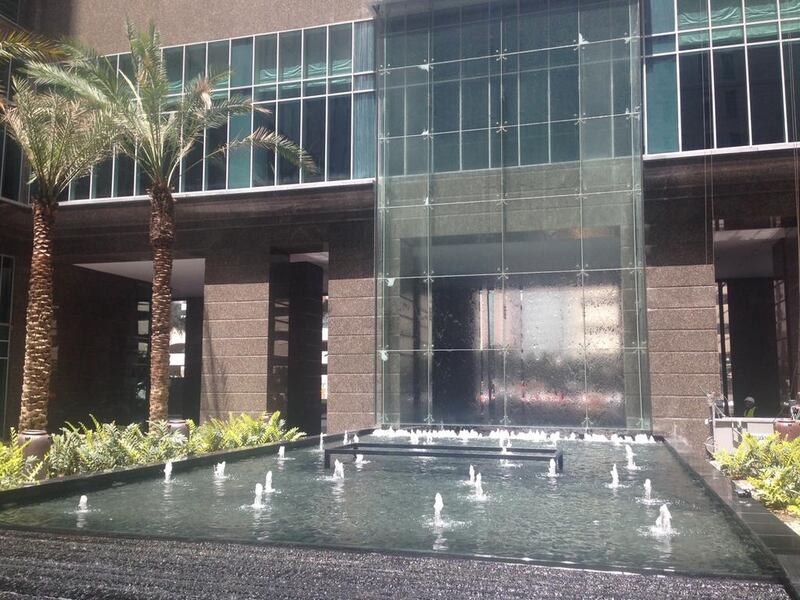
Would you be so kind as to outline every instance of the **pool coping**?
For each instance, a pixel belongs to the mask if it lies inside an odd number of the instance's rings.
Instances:
[[[800,600],[800,536],[759,501],[751,497],[740,497],[732,480],[711,464],[704,452],[689,446],[686,442],[664,436],[660,438],[679,463],[697,478],[701,483],[745,529],[782,571],[782,582],[790,594],[796,599]]]
[[[367,548],[328,544],[311,544],[300,542],[268,542],[221,538],[203,539],[177,536],[114,532],[82,531],[34,526],[19,526],[0,523],[0,530],[46,533],[80,537],[91,536],[112,539],[166,540],[184,543],[220,543],[329,550],[348,552],[469,560],[492,561],[552,568],[659,576],[680,576],[700,579],[727,578],[754,581],[775,581],[781,583],[795,600],[800,600],[800,537],[761,503],[751,498],[742,499],[736,496],[734,483],[711,464],[705,456],[685,444],[654,433],[654,439],[664,444],[679,463],[698,479],[714,499],[718,500],[763,550],[776,567],[775,573],[757,576],[695,572],[667,569],[633,568],[622,565],[597,565],[486,555],[476,555],[418,550]],[[87,493],[163,474],[163,462],[89,474],[77,474],[50,479],[23,487],[0,491],[0,508],[79,492]],[[212,465],[222,460],[237,460],[256,456],[276,454],[281,445],[288,449],[313,447],[319,444],[320,436],[308,436],[292,442],[280,442],[233,450],[225,450],[173,460],[173,474],[201,466]],[[325,434],[325,440],[340,441],[345,434]],[[351,432],[360,435],[367,435],[377,430],[380,426]]]

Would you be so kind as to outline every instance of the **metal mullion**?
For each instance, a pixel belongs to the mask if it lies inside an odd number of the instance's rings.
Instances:
[[[780,73],[782,96],[782,103],[784,114],[783,124],[784,128],[784,143],[790,142],[788,122],[789,122],[789,118],[787,102],[786,83],[786,69],[784,55],[784,45],[780,38],[780,28],[779,30],[779,39],[777,43],[780,60]]]
[[[753,145],[753,133],[751,107],[750,88],[749,65],[749,50],[746,44],[744,47],[745,71],[746,98],[747,106],[748,128],[748,145]]]
[[[676,33],[675,34],[675,60],[676,80],[677,102],[677,113],[678,117],[677,121],[678,125],[678,151],[682,151],[682,122],[681,99],[681,83],[680,60],[679,36],[677,32],[678,28],[678,18],[677,1],[673,0],[673,4],[675,24]]]
[[[227,39],[228,43],[227,86],[227,95],[229,100],[231,96],[232,74],[231,65],[232,43],[231,39]],[[225,158],[226,167],[225,178],[225,190],[231,189],[229,184],[230,172],[230,151],[225,151]],[[226,139],[227,148],[231,147],[230,146],[231,118],[230,112],[227,116]]]
[[[206,177],[207,149],[206,141],[207,137],[207,129],[205,126],[203,129],[201,144],[202,143],[201,175],[201,189],[205,191],[208,189]],[[204,77],[208,76],[209,43],[205,42],[205,56]]]
[[[251,96],[250,129],[251,135],[255,129],[255,112],[254,107],[256,78],[255,67],[256,54],[255,56],[256,36],[251,36],[252,41],[251,48],[251,77],[250,92]],[[250,163],[249,176],[250,189],[254,187],[253,175],[254,171],[254,162],[255,158],[254,153],[255,152],[252,142],[249,146]],[[276,89],[276,98],[277,96],[277,87]]]
[[[711,0],[706,0],[708,14],[709,16],[709,25],[708,29],[709,35],[709,47],[707,50],[709,58],[710,95],[711,113],[712,139],[712,147],[717,148],[716,108],[715,82],[714,73],[714,54],[712,34],[710,25],[711,11]]]

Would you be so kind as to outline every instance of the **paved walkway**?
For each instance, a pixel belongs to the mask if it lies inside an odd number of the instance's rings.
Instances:
[[[184,542],[34,533],[0,530],[0,598],[134,599],[138,600],[243,598],[343,600],[413,598],[417,600],[441,599],[466,600],[480,599],[649,600],[786,600],[790,598],[779,584],[725,579],[607,573],[473,560],[400,556],[387,554],[224,543]]]

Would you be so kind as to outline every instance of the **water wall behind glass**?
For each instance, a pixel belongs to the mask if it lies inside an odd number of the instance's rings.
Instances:
[[[641,211],[641,137],[638,3],[634,0],[495,0],[490,2],[388,1],[381,3],[378,22],[379,152],[377,272],[378,282],[378,352],[377,415],[382,423],[498,424],[648,428]]]

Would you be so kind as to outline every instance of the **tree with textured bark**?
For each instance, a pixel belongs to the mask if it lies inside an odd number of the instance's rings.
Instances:
[[[149,239],[153,254],[153,275],[151,311],[150,376],[150,422],[167,418],[169,386],[169,347],[171,324],[170,314],[172,298],[171,287],[174,242],[176,233],[174,188],[182,162],[191,160],[205,130],[226,125],[230,116],[249,114],[254,110],[262,110],[246,98],[220,96],[213,90],[226,87],[228,73],[201,75],[185,83],[182,90],[173,90],[165,68],[159,34],[153,23],[144,31],[137,31],[129,22],[127,27],[133,70],[130,75],[117,70],[109,60],[73,43],[62,46],[68,58],[59,65],[47,64],[36,65],[29,70],[40,82],[56,86],[90,101],[101,107],[110,107],[116,114],[122,138],[117,150],[134,158],[140,172],[147,178],[150,203]],[[298,145],[274,132],[260,129],[212,153],[220,156],[235,145],[249,145],[268,149],[304,169],[314,170],[313,161]]]
[[[93,166],[108,156],[116,128],[111,115],[106,111],[93,109],[79,99],[68,99],[52,91],[37,91],[29,82],[14,77],[12,81],[13,98],[2,106],[3,120],[11,137],[19,144],[31,173],[31,202],[33,218],[33,242],[28,295],[23,382],[19,430],[46,429],[50,381],[52,368],[53,264],[54,228],[58,199],[75,178],[88,175]]]

